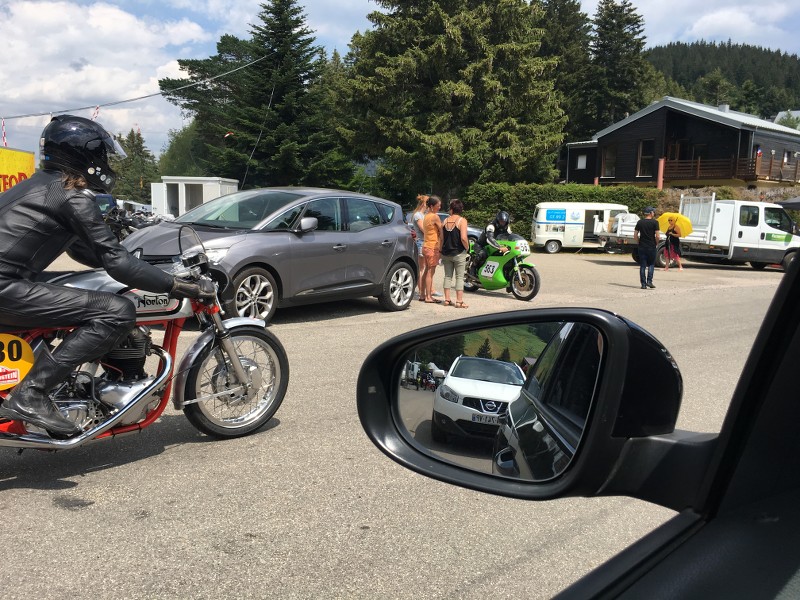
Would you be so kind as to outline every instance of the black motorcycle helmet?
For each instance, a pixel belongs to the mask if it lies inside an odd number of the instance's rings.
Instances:
[[[509,214],[505,211],[499,211],[496,216],[495,220],[497,224],[503,227],[507,226],[509,224],[510,218]]]
[[[115,185],[116,177],[109,164],[109,156],[114,155],[123,160],[127,155],[117,141],[99,124],[86,118],[70,115],[54,116],[42,133],[40,144],[40,154],[43,170],[56,170],[84,177],[90,189],[98,192],[109,193]]]

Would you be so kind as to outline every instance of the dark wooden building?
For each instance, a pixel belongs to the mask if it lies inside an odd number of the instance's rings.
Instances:
[[[631,184],[653,186],[669,186],[793,184],[800,183],[800,131],[729,109],[726,105],[715,107],[670,97],[666,98],[597,133],[591,141],[568,144],[567,159],[567,181],[605,185]]]

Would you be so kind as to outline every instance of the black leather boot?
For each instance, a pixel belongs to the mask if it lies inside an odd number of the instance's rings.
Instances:
[[[49,392],[52,387],[64,380],[73,370],[71,366],[61,364],[48,352],[42,352],[35,360],[33,368],[23,380],[11,393],[0,407],[0,418],[25,421],[54,433],[65,435],[73,435],[82,431],[78,425],[63,416],[55,406],[49,396]]]

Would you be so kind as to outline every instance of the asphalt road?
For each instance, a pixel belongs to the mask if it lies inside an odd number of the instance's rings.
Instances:
[[[180,413],[169,410],[161,421],[141,434],[56,454],[0,449],[0,543],[4,548],[0,572],[3,598],[393,598],[544,598],[552,595],[673,515],[670,511],[626,498],[582,498],[536,503],[501,498],[453,487],[415,474],[390,461],[373,446],[360,429],[355,407],[355,383],[364,357],[378,344],[406,330],[471,315],[540,307],[591,306],[615,310],[650,330],[671,350],[682,370],[686,389],[678,427],[703,431],[718,431],[749,348],[781,276],[781,271],[690,264],[684,271],[656,272],[656,290],[639,290],[638,269],[628,256],[565,253],[534,256],[543,279],[540,296],[525,304],[502,292],[467,294],[468,311],[417,302],[405,313],[383,313],[374,298],[278,311],[271,328],[283,342],[290,356],[291,378],[285,402],[268,428],[243,439],[219,442],[200,435]]]

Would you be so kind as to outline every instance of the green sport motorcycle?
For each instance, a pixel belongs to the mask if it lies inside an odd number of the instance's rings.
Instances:
[[[489,256],[474,276],[470,272],[470,266],[475,257],[474,242],[470,242],[470,249],[467,261],[467,270],[465,277],[464,290],[469,291],[475,291],[480,288],[491,290],[503,289],[512,294],[518,299],[528,301],[534,298],[539,293],[541,278],[534,265],[526,260],[531,253],[529,242],[519,235],[509,234],[495,238],[499,244],[508,248],[509,252],[502,254],[492,246],[485,246]]]

